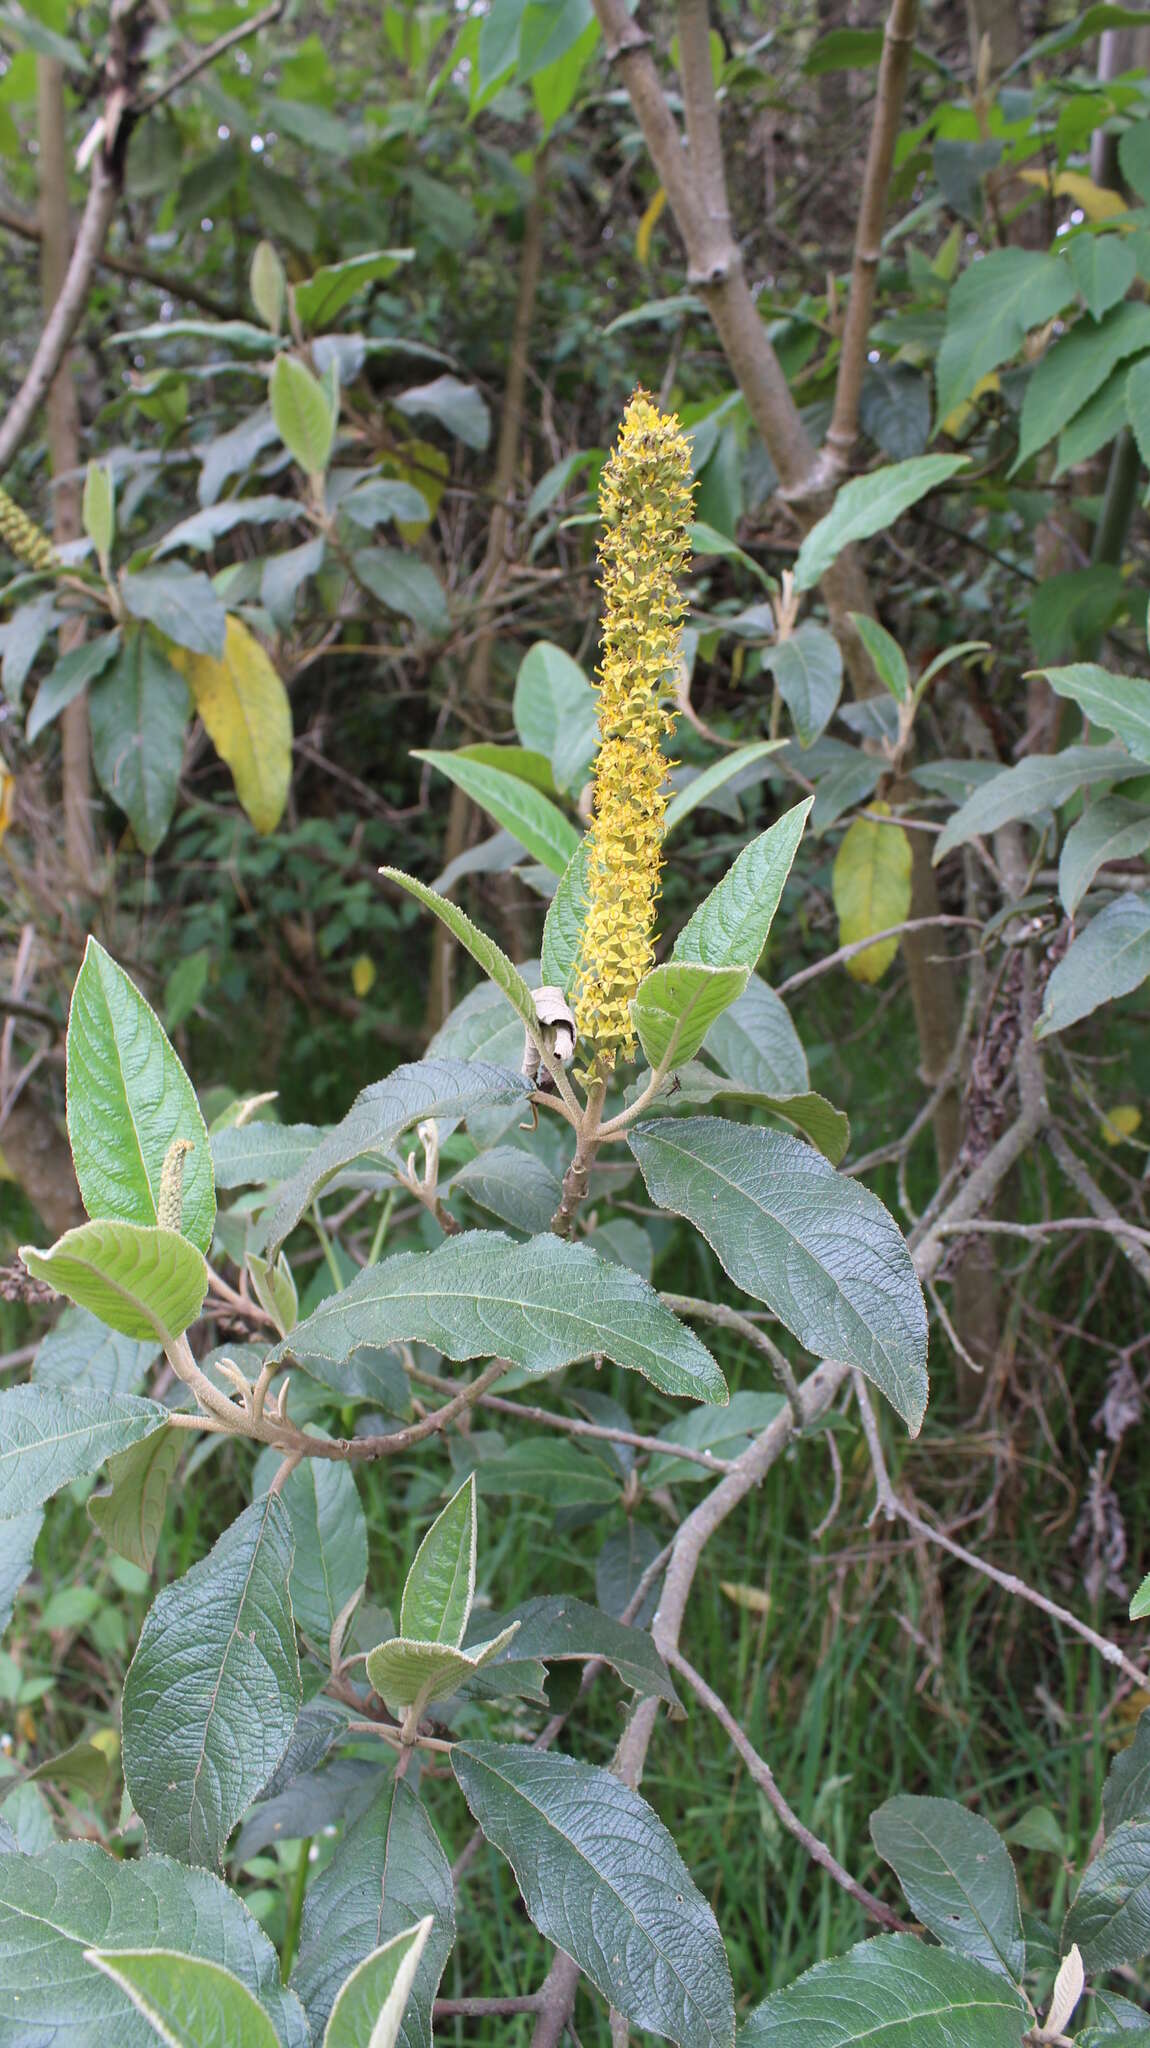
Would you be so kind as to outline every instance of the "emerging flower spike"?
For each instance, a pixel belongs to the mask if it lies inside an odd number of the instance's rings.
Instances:
[[[58,566],[55,550],[48,536],[27,516],[6,491],[0,488],[0,538],[17,560],[34,570],[49,571]]]
[[[653,963],[652,933],[659,885],[667,761],[660,747],[660,737],[674,729],[674,715],[662,702],[672,687],[684,607],[678,581],[688,562],[692,492],[690,450],[676,417],[661,414],[644,391],[637,389],[626,409],[618,442],[602,473],[599,502],[605,531],[598,547],[604,597],[603,653],[598,682],[600,744],[595,760],[592,822],[588,833],[587,908],[577,980],[576,1018],[579,1037],[594,1046],[604,1067],[634,1053],[636,1041],[628,1004]]]

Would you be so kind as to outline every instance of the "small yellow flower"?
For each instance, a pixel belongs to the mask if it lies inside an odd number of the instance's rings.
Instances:
[[[34,570],[49,571],[58,566],[55,550],[48,536],[27,516],[6,491],[0,488],[0,539],[16,559]]]
[[[659,741],[674,728],[674,714],[663,704],[672,687],[684,606],[678,582],[688,562],[692,494],[690,450],[675,417],[662,414],[640,389],[626,407],[618,443],[601,474],[600,505],[605,532],[598,548],[604,597],[603,653],[598,682],[600,746],[595,760],[593,814],[588,836],[588,902],[578,976],[576,1018],[580,1038],[593,1044],[605,1065],[634,1054],[636,1042],[628,1004],[653,963],[652,935],[659,884],[667,762]]]

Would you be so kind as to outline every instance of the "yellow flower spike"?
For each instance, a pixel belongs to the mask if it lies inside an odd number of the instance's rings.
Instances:
[[[653,962],[652,935],[659,884],[667,763],[659,742],[675,723],[663,700],[672,692],[684,606],[678,582],[688,562],[692,491],[690,449],[675,417],[661,414],[644,391],[637,389],[626,409],[618,441],[601,474],[600,507],[605,531],[599,546],[603,596],[603,654],[598,676],[600,743],[594,766],[593,816],[588,835],[587,908],[577,982],[576,1019],[580,1039],[593,1045],[604,1067],[636,1050],[629,1003]]]
[[[34,570],[49,571],[59,566],[54,546],[46,534],[20,508],[7,492],[0,488],[0,539],[17,560]]]

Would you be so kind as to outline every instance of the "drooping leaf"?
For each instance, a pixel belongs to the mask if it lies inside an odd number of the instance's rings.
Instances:
[[[871,1815],[871,1835],[879,1854],[893,1868],[917,1918],[948,1948],[1019,1984],[1026,1962],[1017,1879],[1011,1858],[1000,1836],[987,1820],[951,1800],[903,1795],[889,1800]]]
[[[801,745],[808,748],[831,720],[841,695],[843,668],[842,653],[832,633],[814,621],[806,620],[789,636],[763,649],[763,664],[769,668],[791,716]]]
[[[807,590],[819,582],[844,548],[885,529],[923,497],[968,464],[966,456],[931,455],[915,457],[854,479],[839,489],[833,507],[805,536],[794,569],[796,589]]]
[[[1114,734],[1126,743],[1137,760],[1150,764],[1150,681],[1128,676],[1114,676],[1095,663],[1079,663],[1057,668],[1048,668],[1042,671],[1057,695],[1075,700],[1091,723]],[[1150,306],[1142,309],[1150,317]]]
[[[1126,1821],[1150,1821],[1150,1716],[1144,1710],[1138,1720],[1133,1741],[1114,1758],[1104,1784],[1102,1797],[1105,1826],[1108,1835]]]
[[[1138,772],[1137,765],[1123,749],[1070,746],[1053,755],[1031,755],[982,783],[948,821],[937,841],[933,858],[936,863],[971,838],[996,831],[1003,824],[1058,808],[1080,789],[1098,783],[1119,781]]]
[[[450,1867],[430,1820],[406,1780],[392,1780],[365,1814],[350,1827],[327,1866],[309,1888],[304,1906],[299,1954],[291,1982],[303,2003],[318,2042],[346,1976],[368,1953],[429,1915],[433,1923],[398,2037],[399,2048],[431,2048],[431,2007],[455,1937],[454,1896]]]
[[[560,987],[568,997],[572,993],[581,950],[583,930],[588,902],[587,862],[588,842],[585,834],[578,842],[562,874],[546,913],[542,943],[542,980],[545,985]]]
[[[472,1231],[459,1234],[429,1253],[402,1253],[364,1270],[341,1292],[326,1299],[271,1355],[277,1359],[290,1354],[309,1367],[326,1360],[340,1385],[338,1370],[360,1345],[424,1340],[455,1361],[496,1355],[520,1366],[534,1378],[580,1358],[602,1354],[621,1366],[640,1372],[668,1393],[724,1402],[726,1386],[710,1354],[635,1273],[600,1258],[589,1245],[543,1234],[524,1246],[497,1232]]]
[[[728,872],[698,907],[674,944],[672,958],[676,961],[693,962],[712,967],[745,966],[754,969],[763,949],[813,801],[808,797],[745,847]]]
[[[265,834],[274,831],[283,814],[291,779],[292,724],[290,703],[280,677],[258,641],[238,618],[228,617],[224,655],[218,660],[199,655],[177,661],[188,681],[195,706],[218,753],[231,769],[240,803],[256,830]]]
[[[158,1403],[127,1395],[107,1395],[24,1384],[0,1393],[0,1496],[10,1517],[23,1517],[76,1478],[95,1473],[106,1460],[159,1430],[167,1413]]]
[[[361,527],[370,530],[380,524],[394,522],[427,524],[430,516],[426,500],[414,484],[392,478],[369,476],[367,480],[358,484],[339,500],[339,512]]]
[[[947,309],[947,329],[937,361],[937,415],[944,420],[986,375],[1019,353],[1028,332],[1054,317],[1073,294],[1073,281],[1060,257],[1020,248],[1007,248],[990,252],[964,270],[951,291]]]
[[[562,875],[581,841],[575,827],[543,793],[515,776],[463,755],[416,749],[412,758],[428,761],[521,842],[535,858],[557,875]]]
[[[835,860],[832,876],[833,899],[839,922],[839,942],[845,946],[905,921],[910,915],[912,886],[912,850],[907,832],[895,822],[881,824],[876,817],[859,817],[847,829]],[[869,984],[879,981],[898,951],[899,939],[892,936],[846,960],[846,970],[853,979]],[[889,813],[889,806],[876,804],[871,809]]]
[[[1050,976],[1035,1033],[1039,1039],[1065,1029],[1102,1005],[1134,991],[1150,976],[1150,908],[1142,897],[1130,891],[1107,904],[1073,942]]]
[[[186,683],[149,634],[136,630],[126,635],[121,651],[89,691],[89,709],[94,769],[104,791],[126,813],[140,847],[146,853],[154,852],[165,836],[175,807],[189,707]],[[220,605],[220,645],[223,638],[225,616]]]
[[[123,1699],[123,1758],[126,1785],[153,1849],[215,1868],[220,1864],[231,1829],[276,1768],[291,1735],[301,1702],[300,1672],[288,1585],[294,1555],[291,1525],[283,1501],[270,1494],[246,1509],[218,1540],[210,1555],[158,1595],[147,1615],[125,1683]]]
[[[703,1484],[708,1480],[707,1468],[696,1461],[674,1456],[674,1445],[703,1450],[732,1461],[748,1448],[752,1440],[776,1422],[787,1406],[781,1394],[743,1390],[734,1394],[726,1410],[697,1408],[677,1417],[658,1432],[668,1448],[667,1452],[652,1455],[643,1475],[648,1490],[671,1482],[678,1485]]]
[[[1138,1963],[1150,1950],[1150,1821],[1124,1820],[1111,1829],[1102,1847],[1086,1867],[1062,1928],[1063,1950],[1076,1943],[1089,1974]]]
[[[740,2032],[740,2048],[863,2048],[981,2048],[1021,2048],[1030,2016],[1021,1994],[1003,1979],[977,1964],[922,1943],[912,1936],[894,1935],[863,1941],[844,1956],[817,1965],[752,2011]]]
[[[451,1752],[454,1772],[480,1828],[510,1862],[530,1917],[544,1935],[575,1960],[605,1998],[632,2023],[686,2048],[734,2048],[735,2020],[730,1974],[714,1914],[696,1887],[669,1834],[647,1803],[610,1773],[563,1755],[492,1743],[457,1743]]]
[[[269,393],[272,415],[278,435],[293,458],[308,475],[322,475],[328,463],[335,435],[336,417],[328,395],[323,386],[301,360],[284,351],[276,356],[269,382]],[[219,648],[202,650],[223,656],[222,634]]]
[[[735,1284],[765,1303],[815,1356],[847,1360],[868,1376],[917,1435],[927,1398],[925,1305],[911,1259],[895,1223],[876,1196],[853,1180],[838,1176],[818,1151],[784,1134],[703,1117],[683,1121],[665,1118],[638,1124],[627,1135],[653,1199],[691,1221],[712,1246]]]
[[[199,553],[212,548],[217,540],[243,524],[266,524],[288,520],[299,521],[300,505],[294,500],[270,493],[246,498],[234,498],[207,505],[169,530],[154,552],[157,560],[183,546]]]
[[[353,1971],[340,1990],[324,2036],[324,2048],[394,2048],[400,2037],[400,2029],[419,1965],[434,1923],[431,1915],[372,1951]]]
[[[651,1068],[677,1068],[695,1055],[718,1017],[746,988],[750,973],[749,966],[711,967],[674,960],[655,968],[644,978],[630,1007],[639,1039]]]
[[[27,716],[25,727],[26,740],[30,746],[45,728],[92,682],[102,674],[120,650],[121,634],[118,629],[84,642],[61,657],[40,685]]]
[[[45,1251],[23,1245],[19,1254],[30,1272],[126,1336],[165,1344],[177,1338],[197,1318],[207,1291],[207,1268],[202,1254],[184,1236],[165,1228],[141,1226],[116,1220],[97,1220],[72,1229]]]
[[[109,1460],[110,1492],[93,1495],[87,1504],[90,1518],[110,1548],[146,1572],[151,1571],[162,1528],[170,1485],[184,1445],[178,1428],[160,1428],[131,1448],[116,1454]]]
[[[400,1610],[400,1632],[405,1636],[458,1647],[464,1639],[474,1597],[476,1561],[477,1515],[474,1475],[469,1476],[425,1534],[407,1575]]]
[[[1099,871],[1108,861],[1129,860],[1150,848],[1150,808],[1116,797],[1092,801],[1072,827],[1064,841],[1059,864],[1059,895],[1068,917],[1074,917],[1082,900]]]
[[[386,547],[358,549],[352,557],[357,577],[387,609],[412,622],[433,637],[442,638],[449,632],[451,623],[443,586],[431,565],[413,554]]]
[[[192,1148],[185,1157],[181,1194],[180,1232],[206,1254],[211,1242],[216,1209],[211,1155],[206,1128],[193,1088],[154,1011],[125,972],[91,936],[73,991],[67,1034],[68,1130],[78,1183],[89,1215],[149,1225],[158,1223],[163,1165],[173,1141],[187,1141]]]
[[[84,1960],[111,1980],[170,2048],[260,2048],[279,2048],[277,2033],[267,2013],[243,1982],[220,1963],[166,1949],[117,1950],[112,1953],[89,1949]]]

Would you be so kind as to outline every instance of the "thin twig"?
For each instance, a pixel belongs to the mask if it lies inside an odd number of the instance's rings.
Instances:
[[[841,946],[829,955],[792,975],[778,985],[776,993],[784,995],[885,940],[932,927],[971,927],[982,930],[980,920],[953,914],[939,914],[920,918],[914,918],[884,929],[866,938]]]
[[[215,42],[200,51],[179,71],[139,102],[135,110],[138,119],[143,117],[211,65],[230,48],[276,22],[283,13],[285,0],[274,0],[262,12],[238,24],[217,38]]]

